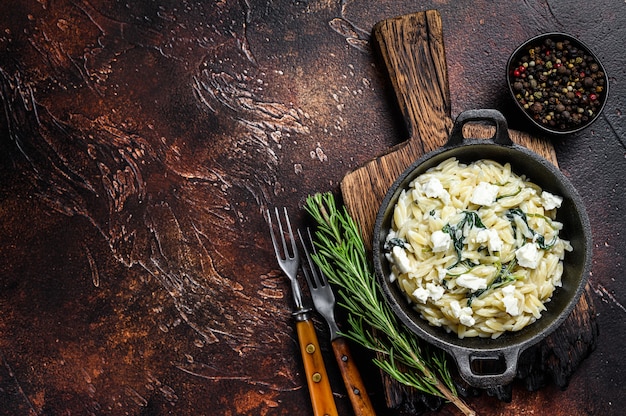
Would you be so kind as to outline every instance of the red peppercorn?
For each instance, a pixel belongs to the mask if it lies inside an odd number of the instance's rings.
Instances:
[[[542,125],[554,128],[559,131],[566,131],[583,126],[595,116],[605,98],[603,91],[605,87],[604,75],[599,64],[579,50],[577,46],[565,40],[547,38],[540,43],[529,46],[511,63],[509,75],[512,88],[516,100],[528,115]]]

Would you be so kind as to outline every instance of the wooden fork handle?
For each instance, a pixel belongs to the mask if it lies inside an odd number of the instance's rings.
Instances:
[[[364,383],[362,379],[350,352],[347,340],[341,336],[332,341],[333,350],[344,381],[345,386],[353,408],[355,416],[375,416],[375,412],[369,397],[366,391]]]
[[[316,416],[339,416],[334,399],[315,330],[311,320],[305,320],[296,322],[296,326],[300,348],[304,364],[305,372],[314,414]]]

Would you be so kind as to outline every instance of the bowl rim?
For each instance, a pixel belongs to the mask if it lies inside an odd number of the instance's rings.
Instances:
[[[578,38],[565,32],[553,31],[536,35],[528,39],[518,46],[510,55],[507,61],[506,68],[506,80],[507,86],[515,105],[532,124],[539,129],[550,134],[561,136],[572,134],[578,132],[587,128],[595,122],[604,110],[606,104],[608,100],[610,87],[609,78],[604,66],[599,58],[589,46]],[[511,68],[516,57],[530,45],[551,37],[558,37],[572,41],[584,49],[587,53],[593,57],[595,61],[600,67],[604,75],[605,85],[605,89],[600,107],[594,116],[584,124],[571,129],[564,130],[551,128],[536,121],[522,106],[516,98],[511,79]]]

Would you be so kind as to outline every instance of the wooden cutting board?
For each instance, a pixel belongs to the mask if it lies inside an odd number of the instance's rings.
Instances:
[[[452,127],[450,96],[447,72],[441,16],[436,9],[381,21],[373,29],[373,43],[388,71],[409,135],[408,140],[392,148],[387,152],[346,175],[340,184],[344,203],[352,216],[360,224],[367,247],[371,249],[371,244],[375,219],[382,200],[395,179],[413,162],[421,156],[444,145]],[[558,359],[551,361],[545,371],[554,379],[565,378],[565,383],[575,368],[589,353],[595,344],[598,328],[588,286],[578,305],[568,320],[550,337],[537,346],[541,351],[563,349],[564,356],[555,353],[556,357],[570,357],[566,364]],[[513,141],[531,149],[556,165],[557,161],[554,149],[550,142],[529,135],[525,133],[511,130],[510,135]],[[404,400],[417,400],[412,392],[383,374],[387,404],[391,408],[399,407]],[[492,137],[489,126],[465,125],[466,137]],[[586,346],[573,346],[578,336]],[[527,361],[533,361],[533,353],[525,354]]]

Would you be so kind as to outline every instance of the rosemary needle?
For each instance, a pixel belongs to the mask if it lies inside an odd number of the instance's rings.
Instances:
[[[415,335],[398,322],[390,307],[384,302],[382,292],[374,276],[358,225],[350,216],[345,207],[338,208],[332,192],[307,196],[305,208],[318,225],[314,235],[317,254],[313,255],[314,260],[331,282],[338,287],[339,303],[348,313],[347,323],[349,328],[343,335],[369,350],[379,353],[374,363],[398,382],[416,389],[421,392],[446,399],[452,403],[466,415],[476,415],[458,396],[443,354],[423,348]]]

